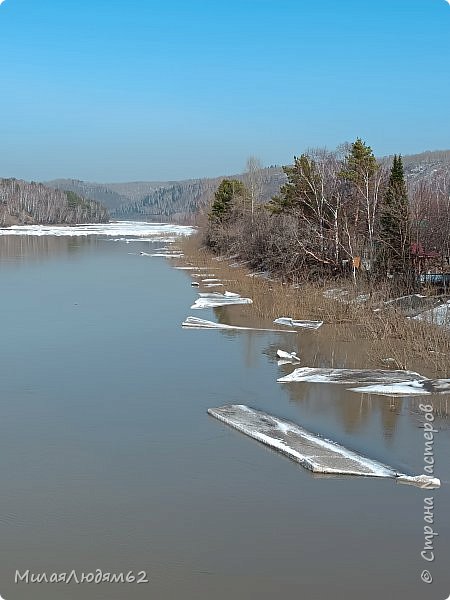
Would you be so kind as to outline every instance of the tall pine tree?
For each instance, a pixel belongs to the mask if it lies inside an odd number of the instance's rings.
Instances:
[[[406,277],[410,276],[411,265],[410,256],[410,249],[411,241],[410,236],[409,209],[407,189],[404,174],[402,159],[400,155],[395,155],[393,161],[388,184],[383,200],[381,211],[380,220],[381,262],[384,271],[401,274]]]

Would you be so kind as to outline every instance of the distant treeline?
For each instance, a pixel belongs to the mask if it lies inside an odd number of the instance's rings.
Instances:
[[[116,218],[135,219],[165,219],[178,222],[189,223],[195,223],[199,213],[205,210],[208,206],[212,195],[220,182],[221,178],[200,179],[177,182],[162,186],[152,191],[143,198],[123,205],[111,211],[111,215]],[[260,177],[263,183],[262,198],[267,199],[278,190],[284,177],[279,168],[273,167],[261,169]],[[243,179],[243,175],[237,175],[236,179]]]
[[[71,191],[63,191],[47,187],[42,184],[13,179],[0,179],[0,227],[28,224],[67,224],[108,222],[109,218],[108,212],[102,205],[95,201],[83,198]]]
[[[250,161],[245,180],[223,179],[217,189],[211,204],[205,236],[206,244],[219,254],[238,255],[255,269],[268,271],[290,281],[347,275],[356,280],[359,276],[373,283],[381,278],[392,281],[404,288],[414,288],[418,280],[417,275],[427,269],[442,271],[450,270],[450,179],[448,170],[436,170],[422,178],[416,171],[407,184],[401,155],[377,161],[369,145],[358,138],[353,144],[346,144],[333,151],[314,149],[294,158],[293,165],[282,167],[287,181],[269,202],[261,202],[262,183],[257,163]]]

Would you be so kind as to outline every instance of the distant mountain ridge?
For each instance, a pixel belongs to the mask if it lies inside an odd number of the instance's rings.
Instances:
[[[205,178],[180,181],[156,182],[104,183],[93,183],[70,179],[59,179],[46,182],[48,186],[58,189],[70,190],[84,197],[94,199],[103,204],[108,210],[111,218],[120,219],[156,220],[161,219],[187,223],[192,222],[198,213],[208,206],[214,193],[222,179],[226,177],[244,180],[245,174],[239,174],[209,178]],[[262,201],[268,200],[276,193],[286,179],[281,167],[268,167],[261,170],[261,177],[263,185]]]
[[[245,180],[245,174],[164,182],[159,181],[112,183],[94,183],[68,179],[62,179],[46,182],[49,187],[72,191],[79,195],[102,203],[108,210],[113,219],[166,220],[189,223],[194,221],[198,213],[206,210],[221,180],[225,177]],[[450,150],[425,152],[420,154],[403,156],[406,177],[412,182],[422,179],[427,180],[437,175],[450,177]],[[282,167],[275,166],[262,169],[261,173],[263,184],[261,201],[267,201],[278,192],[280,187],[286,180]]]

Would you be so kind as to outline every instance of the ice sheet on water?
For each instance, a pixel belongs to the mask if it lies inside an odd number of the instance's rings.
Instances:
[[[408,381],[416,381],[425,380],[426,378],[416,372],[403,370],[361,369],[343,369],[303,367],[296,369],[290,374],[276,380],[281,383],[296,382],[327,383],[352,384],[383,384],[402,383]]]
[[[350,388],[350,391],[366,394],[397,396],[413,396],[420,395],[443,394],[450,394],[450,379],[442,379],[428,380],[424,380],[406,381],[398,383],[373,385],[354,388]]]
[[[450,329],[450,301],[436,307],[421,313],[412,318],[415,320],[419,320],[431,324]]]
[[[198,309],[213,308],[222,306],[241,305],[248,304],[252,304],[253,302],[250,298],[236,297],[231,297],[219,294],[217,294],[212,297],[201,297],[197,299],[191,307],[191,309]]]
[[[311,329],[315,330],[319,328],[323,325],[323,321],[305,320],[295,320],[289,317],[281,317],[272,321],[276,324],[284,325],[290,327],[295,327]]]
[[[199,296],[203,298],[240,298],[240,294],[231,292],[227,291],[223,292],[225,293],[211,292],[207,293],[203,292],[204,293],[199,293]]]
[[[103,236],[111,236],[118,239],[123,238],[131,240],[130,236],[141,238],[158,237],[165,235],[185,236],[193,233],[195,229],[191,227],[165,223],[158,223],[127,221],[119,221],[105,224],[87,224],[60,226],[54,225],[32,225],[14,226],[0,229],[0,235],[14,235],[18,236],[22,235],[35,236],[88,236],[92,235]]]
[[[277,352],[278,362],[278,366],[282,366],[288,364],[299,364],[301,359],[297,356],[296,352],[289,352],[278,349]]]
[[[244,405],[228,405],[216,408],[208,409],[208,413],[212,416],[254,439],[282,453],[311,471],[316,473],[340,475],[365,476],[387,478],[392,478],[421,486],[425,485],[439,487],[440,483],[439,479],[428,477],[423,475],[416,477],[403,474],[388,466],[346,448],[333,441],[329,440],[309,431],[294,423],[248,407]]]
[[[191,266],[175,266],[174,268],[178,270],[182,270],[191,271],[199,269],[197,268],[199,267]]]
[[[369,294],[360,294],[354,297],[350,294],[349,290],[342,288],[333,288],[324,291],[323,295],[325,298],[332,299],[345,304],[349,304],[354,303],[358,304],[366,302],[369,300],[370,296]]]
[[[157,252],[155,253],[151,253],[149,254],[143,253],[140,254],[152,257],[176,258],[181,258],[185,255],[183,253]]]
[[[196,317],[188,316],[182,324],[183,328],[199,329],[232,330],[240,330],[270,332],[283,333],[297,333],[293,330],[287,331],[282,330],[268,329],[249,327],[235,326],[218,323],[202,319]]]

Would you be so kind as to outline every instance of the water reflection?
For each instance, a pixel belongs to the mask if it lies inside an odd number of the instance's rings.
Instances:
[[[380,427],[380,433],[387,446],[391,446],[398,432],[401,415],[416,412],[420,413],[418,406],[424,399],[373,396],[354,393],[348,390],[348,386],[340,384],[317,384],[304,382],[300,383],[283,384],[284,393],[288,395],[290,403],[301,411],[300,418],[310,418],[314,415],[319,419],[320,415],[327,415],[327,419],[340,424],[346,435],[358,434],[362,435],[369,430]],[[247,368],[254,368],[263,355],[270,365],[277,365],[277,350],[295,351],[300,357],[302,366],[339,368],[368,368],[372,366],[369,359],[369,345],[363,340],[342,341],[338,327],[327,326],[317,332],[299,331],[297,335],[287,334],[274,337],[270,336],[265,346],[261,350],[261,334],[256,331],[239,332],[225,331],[221,332],[228,337],[243,337],[241,346],[243,362]],[[263,321],[255,314],[251,306],[224,306],[213,309],[216,320],[224,324],[259,328],[272,326],[271,322]],[[427,400],[435,406],[435,415],[448,420],[448,400],[431,396]],[[276,368],[276,378],[289,374],[296,367],[288,364]]]
[[[37,262],[56,257],[63,257],[78,252],[82,249],[94,246],[98,243],[97,239],[88,237],[82,238],[69,237],[37,236],[0,236],[0,267],[11,265],[15,265],[32,261]]]

